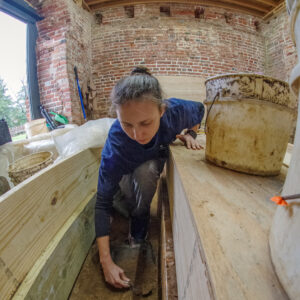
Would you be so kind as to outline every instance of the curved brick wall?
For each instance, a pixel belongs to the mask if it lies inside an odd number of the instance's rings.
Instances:
[[[109,94],[112,87],[118,79],[126,75],[136,65],[143,64],[150,68],[154,75],[166,75],[207,77],[223,73],[247,72],[264,73],[264,41],[261,33],[255,22],[260,20],[254,17],[238,13],[229,13],[222,9],[209,7],[201,7],[193,5],[173,4],[134,5],[134,18],[128,18],[123,7],[104,9],[100,11],[102,18],[102,24],[94,24],[92,30],[92,55],[93,65],[92,69],[98,93],[97,100],[97,105],[95,117],[105,116],[109,106]],[[161,6],[170,7],[170,16],[162,16],[160,10]],[[199,18],[195,18],[195,11],[198,7],[201,12]]]
[[[83,123],[82,113],[73,71],[74,65],[78,67],[81,87],[86,79],[93,79],[96,88],[93,92],[93,99],[89,102],[88,116],[94,119],[107,116],[110,105],[109,96],[112,87],[118,79],[127,75],[134,66],[143,64],[149,67],[154,75],[164,77],[164,81],[172,77],[173,85],[177,82],[174,78],[179,78],[179,82],[189,82],[191,77],[196,78],[196,82],[203,82],[208,77],[224,73],[244,72],[265,74],[287,81],[291,70],[296,61],[296,52],[289,36],[288,16],[284,10],[266,23],[260,19],[249,15],[219,8],[181,4],[160,3],[134,5],[134,18],[129,18],[123,6],[103,9],[93,15],[75,4],[73,0],[27,0],[37,7],[39,13],[45,18],[38,25],[39,36],[37,44],[38,73],[41,101],[49,111],[54,111],[67,115],[72,122]],[[159,11],[161,7],[170,8],[170,17]],[[199,13],[195,19],[195,9]],[[200,89],[205,86],[202,83]]]
[[[265,59],[265,74],[272,76],[285,81],[288,81],[292,69],[297,63],[297,55],[295,47],[291,39],[290,26],[289,18],[285,9],[282,12],[274,17],[267,21],[262,28],[262,33],[265,39],[266,58]]]

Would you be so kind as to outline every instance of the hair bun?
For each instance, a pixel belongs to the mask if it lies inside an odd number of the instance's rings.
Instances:
[[[133,76],[131,75],[136,75],[145,74],[151,76],[152,76],[152,75],[148,68],[147,68],[143,66],[137,66],[139,67],[134,67],[134,69],[132,70],[130,75]]]

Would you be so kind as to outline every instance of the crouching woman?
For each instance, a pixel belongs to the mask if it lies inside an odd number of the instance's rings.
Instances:
[[[112,125],[102,152],[102,157],[99,172],[97,199],[95,209],[95,227],[101,265],[107,282],[117,288],[125,288],[129,286],[130,279],[126,277],[124,271],[114,263],[111,257],[109,240],[110,230],[110,218],[113,205],[113,197],[121,188],[130,215],[129,234],[129,242],[132,247],[146,240],[150,216],[150,206],[157,187],[157,183],[168,155],[168,145],[178,137],[183,141],[187,148],[195,150],[202,148],[196,139],[196,132],[204,114],[204,108],[203,103],[172,98],[163,101],[161,88],[157,79],[145,68],[137,67],[132,71],[131,75],[119,81],[112,90],[111,99],[113,107],[116,111],[117,119]],[[184,129],[187,129],[184,135],[179,135]]]

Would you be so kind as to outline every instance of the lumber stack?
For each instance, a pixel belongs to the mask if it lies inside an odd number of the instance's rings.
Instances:
[[[65,159],[54,165],[50,166],[26,180],[0,198],[0,293],[2,299],[9,299],[14,296],[18,299],[42,299],[41,295],[51,295],[54,299],[58,295],[68,295],[87,252],[94,238],[93,223],[93,205],[97,186],[98,170],[100,162],[100,149],[87,149]],[[51,271],[47,265],[53,267]]]

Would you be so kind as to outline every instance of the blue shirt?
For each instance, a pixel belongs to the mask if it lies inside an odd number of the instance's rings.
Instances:
[[[166,100],[167,108],[160,120],[160,125],[158,131],[148,145],[142,145],[128,137],[121,127],[120,123],[117,119],[111,126],[106,142],[102,151],[102,156],[99,171],[97,198],[95,209],[95,228],[97,237],[109,235],[110,225],[110,215],[112,207],[113,196],[117,191],[119,187],[119,183],[123,175],[131,173],[140,165],[146,161],[160,158],[162,154],[162,149],[171,143],[176,139],[176,135],[180,133],[183,129],[190,128],[200,123],[204,114],[204,108],[203,103],[172,98]]]

